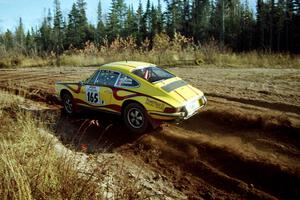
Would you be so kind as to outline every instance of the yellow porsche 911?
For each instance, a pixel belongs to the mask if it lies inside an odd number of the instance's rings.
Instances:
[[[74,83],[66,83],[60,82],[56,83],[56,92],[57,96],[62,102],[66,113],[71,114],[75,111],[78,106],[103,111],[107,111],[121,115],[126,126],[133,132],[139,133],[143,132],[151,125],[159,124],[163,121],[178,121],[185,120],[198,113],[200,109],[206,105],[207,101],[202,91],[195,88],[180,78],[165,70],[153,64],[142,62],[124,61],[106,64],[99,67],[87,80]]]

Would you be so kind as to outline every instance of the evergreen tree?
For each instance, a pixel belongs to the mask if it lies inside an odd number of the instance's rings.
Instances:
[[[158,34],[159,30],[158,29],[158,20],[157,15],[158,17],[158,12],[156,8],[155,8],[153,4],[152,4],[151,8],[150,17],[150,24],[149,37],[151,40],[152,41],[155,35]]]
[[[145,29],[145,34],[146,38],[150,39],[151,37],[151,32],[150,34],[152,26],[151,23],[151,7],[150,0],[147,0],[146,8],[143,18],[144,18],[145,26],[146,24]]]
[[[192,17],[190,1],[188,0],[183,0],[183,7],[182,24],[182,34],[186,36],[190,36],[191,34],[191,29],[192,29],[191,25]]]
[[[249,7],[248,1],[246,0],[242,9],[241,29],[241,33],[238,39],[240,41],[239,43],[238,50],[241,51],[250,50],[254,48],[255,48],[255,42],[254,38],[255,34],[254,35],[255,29],[255,20],[253,16],[253,14]]]
[[[37,36],[38,44],[38,49],[40,54],[43,55],[51,52],[52,48],[52,33],[51,22],[51,18],[49,14],[49,12],[47,17],[44,17],[44,19],[40,28],[39,27],[39,32]]]
[[[168,34],[169,34],[172,38],[177,31],[182,31],[182,23],[183,5],[182,1],[176,0],[165,0],[166,4],[167,4],[166,19],[166,24],[167,28],[166,29]]]
[[[25,42],[26,54],[29,55],[34,55],[36,52],[36,47],[34,38],[31,34],[30,31],[28,31],[25,38]]]
[[[5,48],[6,51],[9,51],[14,49],[14,38],[13,34],[10,30],[6,29],[8,30],[4,33],[3,40],[3,41]]]
[[[53,33],[54,49],[57,57],[59,55],[63,52],[63,43],[64,37],[63,28],[63,18],[60,6],[60,1],[58,0],[54,0],[54,8],[55,6],[54,13],[53,31]]]
[[[94,39],[93,31],[89,25],[88,24],[86,14],[86,4],[85,0],[77,0],[76,3],[77,8],[78,12],[77,19],[76,19],[78,30],[77,28],[77,33],[79,36],[79,42],[78,46],[79,48],[83,48],[85,46],[85,42],[88,41],[90,41]]]
[[[0,39],[1,49],[5,49],[5,51],[13,51],[29,55],[37,52],[41,55],[46,55],[53,51],[56,53],[57,57],[72,45],[74,48],[82,49],[88,41],[95,42],[98,46],[102,44],[103,40],[108,37],[109,43],[118,37],[127,37],[131,36],[135,37],[138,46],[147,38],[150,44],[156,34],[165,32],[172,38],[177,31],[188,37],[193,37],[195,42],[205,43],[212,38],[219,40],[221,48],[225,45],[231,48],[235,51],[245,51],[255,49],[260,49],[273,51],[300,52],[300,0],[257,0],[256,13],[249,8],[248,0],[165,0],[166,5],[166,9],[162,10],[161,0],[157,0],[157,6],[152,5],[154,0],[147,0],[143,10],[142,0],[139,0],[138,8],[135,12],[132,5],[128,7],[123,0],[112,0],[110,9],[108,13],[108,17],[104,17],[101,6],[101,0],[98,0],[97,18],[97,22],[96,26],[89,24],[86,15],[86,0],[76,0],[67,16],[63,16],[60,6],[60,0],[54,0],[54,9],[53,18],[50,11],[44,16],[41,24],[36,28],[29,31],[25,35],[23,23],[21,17],[18,25],[13,33],[9,29],[4,33],[0,34]]]
[[[18,49],[22,49],[20,50],[25,51],[25,37],[24,28],[21,16],[19,19],[19,24],[15,32],[15,37],[17,48]]]
[[[228,1],[222,0],[218,0],[216,3],[216,7],[215,7],[213,16],[214,26],[214,30],[215,36],[219,35],[219,39],[221,47],[223,47],[224,43],[225,43],[229,46],[236,49],[240,45],[236,42],[236,38],[240,35],[241,27],[241,17],[242,11],[241,7],[240,2],[239,0],[234,0]]]
[[[145,18],[144,17],[143,6],[141,2],[141,0],[139,0],[139,5],[136,13],[137,23],[138,30],[137,35],[137,43],[140,44],[141,44],[146,37],[147,30]]]
[[[163,15],[161,2],[162,1],[158,0],[157,5],[158,3],[157,8],[157,29],[158,33],[162,33],[164,30],[164,17]]]
[[[265,26],[266,28],[265,21],[266,9],[263,0],[257,0],[257,30],[256,34],[258,38],[258,47],[262,49],[264,49],[265,45]]]
[[[122,36],[124,33],[124,27],[126,12],[126,6],[124,2],[124,0],[112,0],[111,9],[108,18],[107,27],[108,39],[111,41],[117,37],[118,36]]]
[[[101,0],[99,0],[97,10],[97,21],[96,36],[95,40],[97,45],[100,45],[106,37],[106,34],[105,25],[103,21],[103,17],[102,10]]]
[[[201,41],[201,42],[206,40],[209,39],[210,19],[210,17],[211,9],[209,0],[194,0],[192,6],[192,33],[193,36],[196,41]],[[187,6],[189,5],[187,0],[185,7],[186,12],[185,17],[185,19],[189,20],[188,14],[188,10]],[[188,23],[186,26],[188,29]]]
[[[127,16],[125,21],[124,34],[123,36],[126,37],[133,36],[131,37],[137,38],[138,27],[137,26],[137,21],[133,8],[133,6],[129,7],[131,8],[128,8],[127,12]]]
[[[78,9],[77,8],[75,3],[73,3],[72,8],[68,16],[68,23],[66,33],[66,45],[68,49],[71,46],[77,48],[78,48],[82,47],[81,40],[81,36],[79,33],[79,25],[78,21],[79,17],[80,14]]]

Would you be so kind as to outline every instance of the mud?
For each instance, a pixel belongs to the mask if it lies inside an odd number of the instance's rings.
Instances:
[[[165,124],[157,130],[149,131],[141,135],[132,134],[126,129],[119,116],[82,110],[79,114],[71,117],[64,114],[54,96],[53,84],[57,81],[80,80],[90,75],[95,68],[67,68],[63,69],[40,68],[0,71],[0,88],[21,95],[31,100],[23,109],[27,112],[31,112],[39,119],[47,124],[55,136],[61,140],[64,145],[77,151],[83,151],[83,145],[87,154],[112,153],[116,152],[135,163],[142,163],[146,167],[157,172],[161,177],[174,185],[175,189],[181,192],[191,199],[300,199],[300,119],[298,106],[299,80],[297,76],[293,76],[293,82],[288,83],[282,78],[280,83],[271,77],[279,77],[279,72],[270,70],[273,75],[268,76],[268,82],[277,82],[274,88],[266,84],[264,78],[260,79],[256,78],[256,83],[251,85],[250,89],[245,89],[245,81],[256,76],[260,69],[246,70],[245,74],[240,70],[219,69],[219,74],[215,74],[209,69],[199,69],[200,74],[206,72],[205,80],[209,77],[213,77],[215,81],[209,80],[205,83],[201,80],[197,82],[196,77],[201,76],[192,69],[190,74],[184,71],[183,76],[191,81],[202,90],[212,89],[208,93],[209,105],[200,114],[178,125],[174,124]],[[282,95],[277,95],[278,92],[286,89],[293,86],[292,91],[286,91],[282,94],[288,94],[287,99],[281,100]],[[220,83],[217,78],[220,74],[220,81],[225,73],[229,76],[229,80]],[[45,104],[48,109],[42,108],[38,110],[29,105]],[[226,86],[230,79],[234,84],[230,84],[231,90],[231,96]],[[264,93],[259,87],[264,84]],[[281,73],[288,75],[292,70]],[[236,79],[231,73],[239,74]],[[183,69],[173,69],[180,73]],[[261,73],[267,73],[263,68]]]

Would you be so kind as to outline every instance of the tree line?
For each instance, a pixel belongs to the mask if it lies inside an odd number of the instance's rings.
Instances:
[[[81,49],[85,47],[86,42],[92,42],[98,47],[105,44],[109,44],[117,38],[123,38],[132,37],[135,39],[137,46],[142,44],[146,39],[151,44],[156,34],[165,33],[171,38],[177,33],[193,39],[196,45],[201,45],[212,40],[217,42],[221,48],[226,47],[238,52],[254,50],[258,50],[274,52],[283,52],[300,53],[300,0],[257,0],[256,13],[249,6],[248,1],[232,0],[165,0],[165,8],[163,9],[161,0],[154,4],[148,0],[144,6],[140,0],[136,11],[132,5],[126,5],[124,0],[112,0],[109,12],[103,13],[101,4],[101,0],[99,0],[97,12],[97,25],[89,24],[86,14],[86,6],[87,4],[85,0],[76,0],[73,4],[70,11],[66,17],[62,13],[59,0],[54,0],[54,7],[52,12],[49,8],[47,15],[43,17],[42,23],[36,28],[32,28],[25,33],[22,18],[20,18],[19,23],[15,30],[7,30],[0,34],[0,52],[16,52],[28,55],[37,55],[44,56],[54,53],[58,56],[66,50],[72,48]]]

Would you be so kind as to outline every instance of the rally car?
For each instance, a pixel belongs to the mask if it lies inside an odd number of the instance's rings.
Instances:
[[[83,107],[103,111],[107,111],[121,115],[126,126],[133,132],[139,133],[143,132],[151,125],[153,126],[164,121],[173,121],[178,122],[189,118],[198,113],[201,108],[205,106],[207,102],[206,98],[202,92],[168,71],[150,63],[129,61],[123,61],[106,64],[99,67],[88,79],[79,82],[71,83],[58,82],[55,87],[58,99],[62,101],[64,109],[67,114],[72,114],[76,111],[78,107]]]

